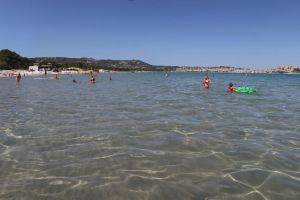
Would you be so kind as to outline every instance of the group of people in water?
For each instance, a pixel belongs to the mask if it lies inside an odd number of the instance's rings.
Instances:
[[[91,84],[96,83],[96,79],[94,75],[92,74],[91,73],[91,78],[89,79],[89,83],[93,83]],[[74,79],[73,78],[73,83],[77,83],[78,82]],[[110,80],[112,80],[111,75],[109,79]]]
[[[210,86],[212,82],[210,78],[207,76],[205,76],[202,82],[203,85],[205,89],[209,89]],[[227,86],[227,91],[231,93],[235,92],[235,88],[232,83],[229,83],[228,88]],[[91,78],[89,80],[90,83],[96,83],[96,79],[94,75],[92,74],[91,73]],[[19,73],[16,78],[18,84],[20,82],[21,78],[21,74]],[[59,79],[59,78],[58,74],[54,74],[56,75],[51,79]],[[73,78],[73,83],[77,83],[78,82],[74,79]],[[111,76],[109,80],[112,80]]]
[[[96,79],[93,74],[91,74],[91,78],[89,80],[90,83],[95,83],[96,81]],[[21,79],[22,78],[20,73],[18,73],[18,76],[17,74],[16,79],[17,83],[20,83]],[[58,74],[59,73],[55,74],[52,78],[49,79],[56,80],[60,79],[60,78]],[[74,79],[73,78],[73,83],[77,83],[78,82]],[[111,80],[112,80],[111,76],[110,79]],[[47,75],[46,73],[45,75]]]
[[[202,82],[203,85],[205,89],[209,89],[211,83],[212,83],[211,79],[207,76],[205,76]],[[230,94],[231,93],[235,92],[235,88],[232,83],[229,83],[228,88],[227,86],[227,90]]]

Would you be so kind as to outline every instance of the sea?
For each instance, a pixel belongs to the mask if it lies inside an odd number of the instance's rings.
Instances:
[[[124,200],[166,200],[188,199],[207,200],[300,200],[300,75],[270,74],[236,74],[222,73],[208,74],[213,82],[208,90],[203,88],[202,81],[206,73],[191,73],[135,72],[97,73],[96,83],[89,83],[89,75],[61,75],[60,80],[52,80],[50,75],[37,77],[23,77],[18,85],[14,78],[0,78],[0,200],[7,200]],[[226,91],[229,83],[256,88],[258,92],[251,94],[230,93]]]

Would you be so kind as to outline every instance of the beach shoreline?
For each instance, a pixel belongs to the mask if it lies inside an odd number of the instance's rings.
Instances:
[[[27,76],[41,76],[45,75],[45,72],[43,71],[33,71],[23,70],[19,70],[15,69],[17,70],[0,70],[0,78],[6,78],[15,77],[20,73],[22,77]],[[79,72],[73,71],[67,71],[57,72],[47,71],[47,75],[61,74],[80,74]]]
[[[20,73],[22,77],[31,76],[45,76],[45,72],[43,71],[36,71],[20,70],[16,69],[14,70],[0,70],[0,78],[10,78],[15,77]],[[194,71],[174,71],[172,72],[181,73],[193,72],[198,73],[225,73],[232,74],[230,73],[239,74],[244,74],[242,73],[251,74],[277,74],[296,75],[300,75],[300,73],[292,72],[281,73],[275,72],[220,72],[214,71],[214,72]],[[77,71],[61,71],[59,72],[47,71],[47,75],[52,75],[59,74],[63,75],[74,74],[83,74]],[[117,73],[115,72],[121,73],[123,72],[124,73],[125,71],[113,71],[105,72],[107,71],[103,72],[99,72],[100,73]],[[145,72],[154,72],[152,71],[126,71],[128,73],[132,73],[132,72],[136,73]],[[99,73],[98,72],[94,72],[97,73]]]

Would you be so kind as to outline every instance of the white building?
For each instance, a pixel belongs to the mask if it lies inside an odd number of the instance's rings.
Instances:
[[[34,66],[29,66],[29,71],[35,71],[35,72],[39,71],[39,65],[32,65]]]
[[[29,66],[29,71],[35,71],[33,72],[44,71],[52,71],[54,67],[53,67],[51,63],[49,63],[45,65],[41,65],[37,63],[33,63],[35,64],[33,66]]]

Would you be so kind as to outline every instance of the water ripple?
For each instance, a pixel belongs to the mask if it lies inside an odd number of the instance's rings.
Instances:
[[[90,199],[201,199],[205,200],[228,199],[289,200],[300,199],[300,146],[299,133],[300,109],[299,76],[273,75],[214,74],[212,87],[208,91],[202,89],[201,80],[203,74],[193,73],[174,73],[165,80],[164,73],[114,73],[100,75],[93,87],[87,84],[88,76],[81,75],[63,76],[57,81],[27,77],[22,79],[22,83],[17,89],[10,79],[0,79],[0,199],[46,199]],[[237,85],[242,84],[257,88],[259,92],[253,95],[237,94],[227,94],[226,89],[226,82],[233,82]],[[78,80],[78,84],[72,84],[73,79]],[[112,81],[108,81],[110,76],[114,76]]]

